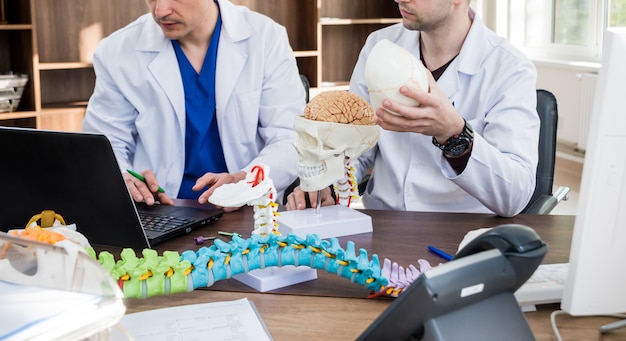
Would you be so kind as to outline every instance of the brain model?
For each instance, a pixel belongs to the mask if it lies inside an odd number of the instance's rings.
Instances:
[[[296,117],[294,126],[298,135],[294,144],[299,156],[298,171],[301,187],[305,192],[318,191],[337,182],[345,183],[345,177],[353,177],[354,168],[350,166],[351,160],[355,160],[365,151],[371,148],[377,142],[379,135],[379,128],[375,123],[374,111],[368,103],[359,96],[345,91],[328,91],[321,93],[314,97],[306,107],[303,116]]]
[[[361,125],[375,125],[374,112],[371,106],[363,99],[359,96],[346,91],[327,91],[315,96],[306,107],[304,113],[304,117],[311,120],[337,123]]]

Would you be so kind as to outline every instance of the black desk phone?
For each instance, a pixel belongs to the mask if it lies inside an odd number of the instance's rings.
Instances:
[[[361,335],[357,340],[535,340],[533,335],[514,296],[514,292],[531,276],[543,259],[548,248],[534,230],[527,226],[516,224],[507,224],[497,226],[481,234],[471,241],[456,254],[451,261],[433,268],[425,272],[386,309]]]

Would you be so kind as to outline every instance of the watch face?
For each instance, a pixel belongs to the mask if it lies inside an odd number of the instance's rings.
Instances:
[[[457,157],[464,153],[470,146],[471,142],[469,139],[462,137],[458,139],[449,143],[446,149],[445,153],[449,156],[453,157]]]
[[[464,131],[451,137],[447,140],[445,144],[439,143],[433,135],[432,142],[436,147],[441,149],[446,157],[452,158],[461,156],[464,153],[471,147],[473,140],[473,131],[470,125],[466,121],[465,124]]]

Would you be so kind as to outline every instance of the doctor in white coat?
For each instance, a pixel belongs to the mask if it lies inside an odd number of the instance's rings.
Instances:
[[[372,169],[372,174],[362,199],[365,208],[416,211],[491,213],[503,216],[515,216],[527,205],[535,188],[540,120],[536,110],[536,71],[531,61],[503,38],[489,30],[469,6],[469,0],[424,1],[418,0],[396,0],[404,22],[373,32],[368,38],[360,54],[350,82],[350,91],[370,100],[365,77],[365,66],[369,53],[378,41],[387,39],[403,47],[421,60],[430,72],[429,92],[406,86],[400,89],[402,94],[415,100],[420,106],[408,106],[389,99],[383,100],[383,107],[400,115],[394,115],[381,108],[376,108],[377,124],[383,128],[376,146],[361,156],[355,165],[358,179],[362,178],[368,169]],[[305,200],[303,193],[298,189],[289,195],[287,209],[303,209]],[[324,198],[321,203],[332,202]],[[330,192],[322,193],[328,198]],[[308,193],[315,198],[316,193]]]
[[[152,13],[144,15],[101,41],[94,56],[96,86],[88,105],[82,130],[105,134],[110,140],[132,196],[137,201],[152,204],[157,200],[169,204],[184,190],[181,186],[189,163],[207,157],[203,150],[192,155],[187,152],[189,115],[213,116],[214,129],[219,135],[209,147],[221,144],[221,148],[212,149],[213,157],[224,169],[217,171],[208,169],[193,180],[193,191],[198,193],[198,202],[205,203],[215,188],[222,184],[241,181],[252,166],[261,163],[268,165],[279,197],[284,189],[297,177],[297,155],[292,143],[295,139],[294,118],[302,113],[305,105],[305,92],[285,29],[267,17],[223,0],[145,0]],[[189,101],[198,85],[187,80],[210,70],[212,57],[214,84],[207,90],[213,103],[196,103],[193,110]],[[145,177],[144,183],[125,171],[134,170]],[[183,60],[192,75],[184,76]]]

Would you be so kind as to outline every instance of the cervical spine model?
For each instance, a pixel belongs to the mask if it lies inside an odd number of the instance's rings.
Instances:
[[[245,179],[236,183],[222,185],[215,190],[209,199],[209,202],[215,205],[225,207],[240,207],[244,205],[249,205],[254,207],[254,220],[255,222],[253,234],[257,235],[278,234],[278,225],[276,221],[277,211],[278,204],[274,203],[277,195],[273,182],[269,176],[269,166],[261,164],[253,166],[250,172],[248,172]]]
[[[362,98],[354,94],[344,91],[327,91],[315,96],[307,105],[303,116],[296,117],[295,126],[298,135],[294,145],[299,155],[298,172],[301,188],[308,192],[320,190],[333,184],[337,195],[338,203],[349,205],[351,199],[357,195],[357,185],[352,164],[361,154],[375,145],[379,136],[379,127],[375,125],[374,113],[370,105]]]

